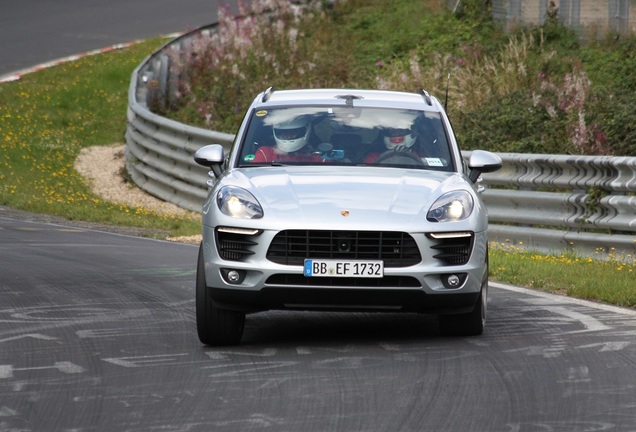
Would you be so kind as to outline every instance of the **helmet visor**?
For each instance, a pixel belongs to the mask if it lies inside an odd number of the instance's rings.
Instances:
[[[408,135],[412,132],[411,131],[410,129],[400,128],[386,128],[385,131],[386,136],[391,137],[403,137]]]
[[[305,136],[307,129],[305,126],[301,127],[287,129],[275,128],[274,132],[277,138],[284,140],[294,140]]]

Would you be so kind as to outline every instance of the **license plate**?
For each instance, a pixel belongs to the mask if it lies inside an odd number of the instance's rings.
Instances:
[[[366,261],[358,260],[326,260],[306,259],[304,262],[304,275],[307,277],[352,277],[379,278],[383,278],[383,261],[379,260]]]

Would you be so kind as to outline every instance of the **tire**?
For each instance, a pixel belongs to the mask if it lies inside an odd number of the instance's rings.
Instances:
[[[196,280],[196,315],[197,331],[199,339],[203,344],[212,346],[235,345],[239,344],[243,334],[245,319],[245,313],[241,312],[223,309],[219,308],[214,305],[210,294],[210,290],[206,284],[203,251],[203,245],[201,245],[199,251]]]
[[[481,335],[485,329],[487,310],[488,284],[488,268],[487,268],[483,279],[480,294],[473,311],[465,314],[449,315],[443,315],[439,317],[440,334],[444,336],[474,336]]]

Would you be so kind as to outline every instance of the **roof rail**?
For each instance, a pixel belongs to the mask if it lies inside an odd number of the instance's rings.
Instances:
[[[273,93],[276,89],[276,87],[272,86],[265,91],[262,98],[262,102],[267,102]]]
[[[424,98],[426,103],[430,106],[432,106],[432,99],[429,93],[423,89],[419,89],[419,92],[423,97]]]

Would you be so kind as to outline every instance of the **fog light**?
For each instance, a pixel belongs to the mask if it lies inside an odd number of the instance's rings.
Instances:
[[[458,287],[460,283],[460,278],[456,275],[450,275],[447,280],[448,281],[448,285],[452,287]]]
[[[232,270],[228,272],[227,277],[229,282],[233,283],[237,283],[240,279],[240,275],[238,271]]]
[[[241,270],[230,269],[221,269],[221,274],[223,278],[227,283],[232,284],[241,284],[246,276],[246,272]]]
[[[460,288],[464,283],[467,277],[467,273],[459,273],[455,274],[451,274],[441,275],[441,280],[445,288],[450,289]]]

